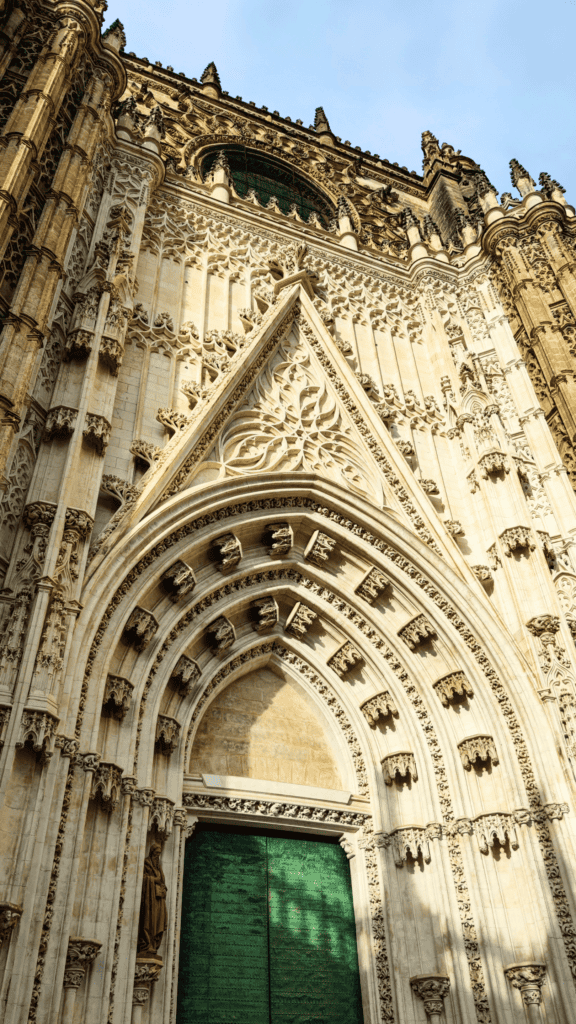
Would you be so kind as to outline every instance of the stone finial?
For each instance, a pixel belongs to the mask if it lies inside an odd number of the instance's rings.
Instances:
[[[201,75],[200,80],[203,85],[209,85],[216,86],[220,91],[221,87],[221,83],[219,74],[216,66],[214,62],[210,62]]]
[[[542,1001],[542,989],[546,974],[547,968],[545,964],[535,961],[527,961],[512,964],[504,967],[504,973],[512,986],[520,991],[524,1005],[528,1007],[532,1005],[540,1005]]]
[[[102,39],[105,40],[106,44],[112,47],[119,52],[125,48],[127,41],[124,27],[120,20],[116,19],[112,23],[102,34]]]
[[[314,129],[320,134],[327,133],[331,133],[331,129],[326,115],[322,107],[317,107],[315,111],[314,122]]]
[[[494,193],[495,196],[499,195],[496,189],[492,184],[483,170],[478,170],[474,176],[474,183],[477,195],[483,197],[490,193]]]
[[[302,639],[311,625],[317,617],[317,613],[301,602],[297,602],[294,606],[287,619],[285,627],[286,632],[299,639]]]
[[[132,646],[139,652],[143,651],[150,641],[158,629],[158,623],[153,614],[149,611],[138,606],[133,609],[130,615],[123,630],[122,639],[125,644]]]
[[[391,786],[397,776],[401,782],[406,782],[410,779],[417,781],[418,777],[414,755],[411,752],[401,751],[388,755],[382,759],[381,764],[384,776],[384,780],[387,786]]]
[[[169,595],[173,601],[177,601],[192,592],[196,583],[195,575],[191,567],[181,560],[178,560],[161,575],[161,583],[163,588]]]
[[[510,174],[512,183],[518,190],[523,197],[533,191],[535,187],[535,183],[528,172],[516,159],[512,159],[509,164],[510,168]]]
[[[422,999],[425,1011],[433,1024],[437,1024],[443,1009],[443,1002],[450,990],[450,980],[447,976],[439,974],[429,974],[411,977],[410,981],[411,987],[417,996]]]
[[[388,691],[384,691],[363,702],[360,706],[360,708],[366,719],[371,726],[375,726],[379,718],[385,718],[391,715],[398,715],[397,707],[391,695]]]
[[[201,675],[201,670],[196,661],[185,655],[181,655],[170,677],[170,681],[178,690],[183,695],[189,695]]]
[[[463,765],[466,770],[471,770],[473,764],[477,761],[486,765],[492,762],[493,765],[497,765],[499,761],[494,741],[491,736],[483,734],[478,734],[467,738],[458,743],[458,747],[461,757]]]
[[[546,172],[541,172],[539,176],[539,182],[541,190],[545,198],[550,201],[556,198],[556,202],[565,193],[566,189],[555,180]]]

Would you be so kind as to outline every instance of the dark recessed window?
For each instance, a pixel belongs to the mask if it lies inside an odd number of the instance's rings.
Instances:
[[[243,199],[250,190],[254,191],[261,205],[266,206],[273,196],[277,199],[279,208],[287,215],[294,205],[302,220],[307,221],[314,212],[326,228],[334,215],[334,211],[327,200],[304,179],[297,174],[290,166],[270,159],[243,147],[225,147],[225,151],[236,191]],[[215,150],[207,155],[202,164],[202,174],[204,179],[212,168],[219,150]]]

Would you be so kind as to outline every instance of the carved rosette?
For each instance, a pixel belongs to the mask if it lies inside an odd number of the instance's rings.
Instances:
[[[65,988],[79,989],[88,968],[94,961],[100,952],[102,943],[98,941],[79,937],[70,937],[68,946],[63,984]]]
[[[356,589],[355,593],[371,605],[387,588],[391,588],[391,582],[382,571],[373,566]]]
[[[111,425],[103,416],[87,412],[85,420],[85,426],[83,432],[83,439],[86,445],[94,449],[99,456],[104,456],[108,444],[110,439]]]
[[[363,661],[363,656],[354,646],[350,641],[347,641],[329,658],[327,663],[329,667],[335,671],[337,675],[341,678],[354,667],[358,664]]]
[[[304,553],[304,557],[318,567],[323,567],[330,557],[336,545],[336,540],[317,529],[312,535]]]
[[[217,653],[222,653],[228,649],[234,642],[236,638],[235,629],[228,619],[222,616],[217,619],[207,626],[205,633],[207,643],[210,648]]]
[[[386,785],[391,786],[394,780],[397,779],[402,783],[406,783],[411,780],[416,782],[418,777],[414,755],[411,752],[401,751],[390,754],[383,758],[381,762],[384,778]]]
[[[19,735],[15,745],[19,748],[29,742],[34,752],[38,754],[44,763],[52,756],[54,748],[56,729],[60,719],[50,713],[31,710],[24,710],[20,725]]]
[[[105,810],[113,812],[118,805],[122,791],[122,768],[110,762],[101,761],[95,771],[93,776],[91,792],[91,799],[98,799]]]
[[[494,765],[498,765],[499,761],[494,741],[492,737],[488,735],[479,734],[474,736],[469,737],[458,743],[458,747],[464,768],[470,770],[475,762],[488,765],[490,762]]]
[[[510,472],[510,466],[504,452],[497,450],[486,453],[479,459],[478,464],[481,470],[482,478],[487,479],[491,475]]]
[[[462,671],[457,671],[448,674],[442,677],[433,684],[434,689],[444,706],[448,707],[451,702],[457,697],[469,697],[473,696],[473,689]]]
[[[170,677],[171,684],[183,695],[189,695],[201,676],[201,670],[196,661],[185,655],[181,655]]]
[[[51,440],[55,438],[66,439],[72,435],[75,427],[78,414],[78,410],[70,407],[60,406],[51,408],[47,415],[45,426],[44,435],[44,440]]]
[[[271,557],[284,557],[288,555],[293,545],[293,532],[288,522],[278,522],[267,525],[263,538],[263,543],[268,552]]]
[[[174,802],[166,797],[160,797],[156,796],[153,800],[148,822],[148,831],[151,831],[154,827],[164,840],[171,834],[174,822],[175,806]]]
[[[103,713],[120,720],[124,718],[129,708],[134,687],[128,680],[122,677],[109,674],[107,678],[103,706]]]
[[[0,949],[3,943],[9,939],[23,912],[23,907],[17,904],[5,901],[0,901]]]
[[[410,984],[414,992],[423,1002],[426,1014],[431,1017],[439,1017],[443,1009],[443,1002],[450,990],[450,980],[447,976],[439,974],[429,974],[425,975],[415,976],[410,979]]]
[[[504,972],[511,985],[520,991],[524,1006],[540,1005],[542,1001],[542,991],[547,969],[545,964],[534,961],[527,961],[509,965],[504,968]]]
[[[169,716],[159,715],[157,720],[155,742],[158,749],[168,756],[172,754],[177,747],[180,733],[180,723],[175,719]]]
[[[288,616],[286,622],[285,629],[287,633],[299,639],[303,638],[311,625],[317,617],[317,613],[301,602],[297,602]]]
[[[212,547],[212,556],[221,572],[227,572],[232,570],[241,561],[242,555],[242,548],[240,542],[233,533],[227,533],[213,540]]]
[[[520,526],[504,530],[500,535],[500,539],[504,552],[507,557],[511,557],[514,551],[531,551],[535,550],[535,544],[532,532],[529,528]]]
[[[272,596],[267,596],[252,602],[250,606],[250,615],[252,622],[253,629],[257,632],[261,633],[270,630],[278,623],[279,611],[277,603]]]
[[[158,623],[153,614],[149,611],[137,606],[133,610],[130,614],[123,631],[122,638],[124,643],[135,648],[139,652],[143,651],[155,634],[158,629]]]
[[[388,691],[384,691],[368,699],[361,704],[360,708],[366,719],[371,726],[375,726],[380,717],[385,718],[391,715],[397,715],[398,711],[395,702]]]
[[[398,635],[407,645],[412,650],[431,639],[436,637],[436,631],[433,625],[421,614],[412,619],[403,627],[398,631]]]
[[[191,593],[195,587],[196,581],[194,573],[191,567],[187,565],[184,561],[178,560],[163,573],[161,577],[161,584],[163,588],[169,595],[173,601],[177,601]]]

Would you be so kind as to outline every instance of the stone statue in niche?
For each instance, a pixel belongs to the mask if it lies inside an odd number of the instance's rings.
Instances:
[[[138,958],[147,957],[160,959],[157,952],[163,935],[167,927],[167,915],[166,900],[167,890],[164,873],[160,863],[161,845],[157,843],[152,843],[149,854],[144,863],[144,872],[139,924],[138,945]]]

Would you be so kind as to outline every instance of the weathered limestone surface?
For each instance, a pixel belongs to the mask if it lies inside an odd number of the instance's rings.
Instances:
[[[175,1024],[184,847],[199,820],[320,832],[341,843],[351,866],[365,1024],[518,1021],[574,1022],[576,967],[576,497],[576,215],[556,180],[510,162],[516,196],[498,196],[478,164],[424,131],[422,176],[341,143],[320,107],[310,129],[225,94],[214,64],[196,82],[127,53],[120,23],[102,33],[104,2],[7,2],[0,16],[0,837],[0,1008],[6,1024]],[[244,191],[234,160],[239,144],[251,158],[283,163],[299,185],[291,199]]]

